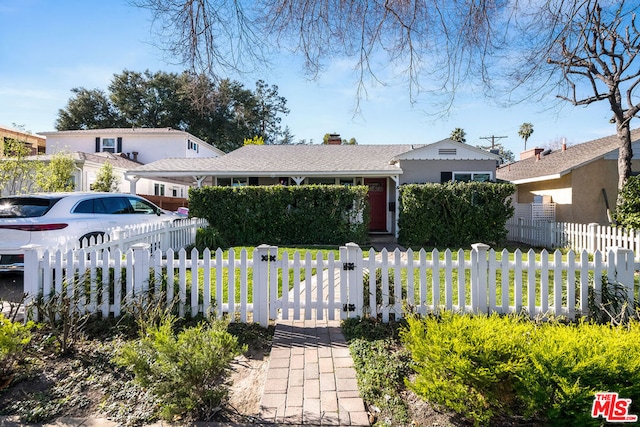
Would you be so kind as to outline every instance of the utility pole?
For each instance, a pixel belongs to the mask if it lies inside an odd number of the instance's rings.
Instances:
[[[493,136],[485,137],[480,137],[480,139],[492,140],[491,141],[491,149],[494,149],[495,147],[495,140],[498,139],[498,140],[500,139],[507,138],[507,136],[497,136],[491,135]]]

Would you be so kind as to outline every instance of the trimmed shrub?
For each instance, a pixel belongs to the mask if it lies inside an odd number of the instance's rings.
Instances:
[[[195,243],[195,247],[201,254],[208,247],[212,252],[220,248],[227,248],[228,246],[221,234],[217,229],[210,227],[203,228],[197,229],[196,234]]]
[[[238,339],[226,331],[227,323],[220,321],[214,321],[187,328],[175,334],[174,329],[175,317],[168,316],[158,324],[147,324],[138,340],[125,344],[114,362],[129,369],[135,374],[135,380],[148,389],[159,399],[163,418],[170,420],[177,416],[203,420],[210,420],[227,394],[226,377],[231,360],[246,349],[238,343]]]
[[[600,425],[603,420],[591,418],[591,410],[596,392],[618,392],[621,398],[633,399],[630,413],[638,415],[640,399],[640,324],[633,322],[626,328],[587,323],[569,324],[558,322],[536,324],[522,317],[512,316],[480,316],[458,315],[446,312],[440,318],[408,319],[409,328],[402,333],[402,340],[412,355],[417,378],[407,385],[425,399],[447,407],[471,419],[475,425],[493,425],[502,417],[517,415],[544,425]]]
[[[30,329],[35,325],[31,321],[26,324],[13,322],[0,313],[0,391],[11,384],[15,370],[19,363],[25,356],[23,350],[29,343],[31,339],[31,334]]]
[[[368,239],[368,226],[369,218],[367,198],[368,187],[364,186],[304,185],[306,186],[286,186],[204,187],[190,190],[189,195],[190,215],[207,219],[210,226],[219,231],[221,240],[231,245],[257,245],[265,243],[275,245],[298,244],[343,244],[347,242],[365,243]]]
[[[400,186],[399,242],[404,245],[417,247],[432,246],[444,247],[463,246],[478,242],[493,244],[501,243],[507,238],[506,221],[513,215],[514,209],[511,205],[510,197],[516,188],[511,184],[503,184],[472,182],[451,182],[444,184],[410,184]]]

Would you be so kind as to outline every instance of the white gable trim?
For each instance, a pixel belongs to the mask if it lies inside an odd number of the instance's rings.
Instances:
[[[483,149],[449,139],[445,139],[428,145],[419,147],[395,157],[395,160],[499,160],[500,156],[489,152]]]

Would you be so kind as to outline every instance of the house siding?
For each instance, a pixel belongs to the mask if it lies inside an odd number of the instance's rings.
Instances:
[[[548,180],[518,185],[518,203],[532,203],[535,195],[542,195],[551,196],[552,200],[556,205],[556,221],[586,224],[593,223],[608,225],[609,221],[602,191],[603,187],[606,192],[610,210],[614,212],[618,193],[617,188],[618,175],[617,160],[611,159],[600,159],[575,169],[558,179]],[[640,170],[640,160],[633,160],[632,165],[632,171]]]
[[[168,132],[164,134],[159,132],[151,133],[146,133],[142,130],[137,134],[130,132],[120,134],[113,130],[103,131],[97,130],[93,132],[80,132],[76,134],[51,132],[47,134],[47,141],[46,154],[52,154],[61,151],[95,152],[99,143],[96,138],[121,138],[118,145],[124,153],[128,153],[133,160],[133,152],[137,152],[137,161],[145,164],[168,158],[192,158],[215,157],[219,155],[213,148],[199,139],[182,132]],[[197,144],[197,149],[189,149],[189,140]]]
[[[490,160],[431,160],[427,161],[421,160],[400,160],[400,167],[404,173],[400,177],[400,184],[421,183],[440,183],[441,179],[441,172],[491,172],[495,180],[496,160],[488,159]],[[425,167],[425,163],[428,163],[428,168]]]
[[[573,214],[572,201],[573,197],[572,184],[572,178],[571,174],[567,174],[558,179],[522,184],[517,185],[517,201],[521,204],[533,204],[535,196],[550,196],[552,202],[556,204],[556,220],[560,222],[573,222]]]

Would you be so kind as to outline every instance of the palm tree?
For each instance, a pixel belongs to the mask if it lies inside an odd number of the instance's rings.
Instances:
[[[518,135],[523,138],[525,143],[524,148],[525,152],[526,150],[527,141],[531,135],[534,131],[533,129],[533,125],[530,123],[523,123],[520,127],[519,132],[518,130]]]
[[[466,141],[466,132],[461,128],[456,128],[451,132],[450,139],[458,142],[465,143]]]

